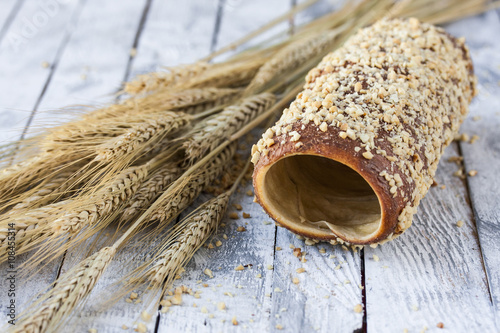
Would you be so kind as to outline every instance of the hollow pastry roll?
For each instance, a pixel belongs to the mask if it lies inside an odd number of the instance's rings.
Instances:
[[[355,245],[380,243],[395,238],[408,228],[420,202],[433,182],[433,177],[444,149],[453,139],[468,111],[468,105],[475,93],[475,79],[471,60],[463,39],[456,39],[440,28],[411,19],[407,20],[382,20],[367,28],[361,30],[347,41],[343,47],[324,57],[320,64],[308,73],[304,89],[284,112],[275,125],[267,130],[251,152],[255,166],[253,181],[257,200],[271,217],[280,225],[297,234],[313,239]]]

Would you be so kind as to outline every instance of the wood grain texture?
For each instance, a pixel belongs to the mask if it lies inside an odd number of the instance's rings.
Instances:
[[[252,188],[249,183],[246,187],[241,187],[231,198],[230,205],[221,226],[217,232],[207,244],[215,245],[217,240],[221,240],[222,246],[211,249],[204,247],[199,250],[188,265],[181,278],[175,282],[174,286],[183,285],[193,290],[201,292],[201,297],[197,299],[188,295],[183,295],[183,304],[179,306],[174,306],[165,314],[161,314],[158,332],[241,332],[249,331],[262,332],[270,332],[269,322],[271,310],[271,294],[274,294],[271,288],[273,273],[268,267],[273,264],[273,253],[275,230],[273,223],[262,223],[268,220],[258,204],[253,203],[253,196],[249,196],[245,193]],[[245,208],[239,212],[231,205],[235,203],[241,204]],[[227,309],[223,311],[217,309],[218,302],[224,302]],[[228,217],[231,212],[237,212],[240,218],[235,220]],[[207,268],[213,271],[213,279],[202,272]],[[250,213],[251,217],[246,219],[242,218],[242,212]],[[238,265],[242,265],[246,268],[241,271],[234,270]],[[237,231],[239,225],[247,229],[243,232]],[[233,325],[232,320],[234,316],[238,322],[238,326]],[[202,313],[204,307],[208,313]]]
[[[167,1],[152,1],[150,12],[138,45],[137,54],[133,61],[129,79],[136,75],[158,70],[162,67],[191,63],[209,53],[216,15],[218,0],[203,1],[192,0],[183,2]]]
[[[361,295],[361,272],[359,252],[355,253],[346,250],[339,246],[333,246],[327,243],[321,243],[311,246],[306,246],[304,242],[284,228],[278,228],[277,233],[276,247],[282,249],[275,252],[273,284],[273,306],[271,315],[272,327],[282,324],[284,332],[352,332],[362,327],[363,314],[354,312],[354,307],[358,304],[362,304]],[[292,246],[306,253],[304,263],[298,258],[294,256]],[[304,268],[306,272],[300,273],[296,272],[300,268]],[[294,278],[300,279],[298,285],[293,282]]]
[[[442,158],[435,178],[439,185],[431,188],[426,197],[422,200],[412,226],[399,238],[374,249],[369,247],[365,249],[366,304],[368,331],[381,332],[402,332],[405,328],[411,332],[420,331],[426,327],[431,331],[438,330],[436,325],[441,322],[452,332],[495,332],[494,318],[488,291],[485,273],[482,267],[482,259],[471,209],[467,201],[465,182],[452,174],[459,168],[455,163],[446,161],[453,156],[458,156],[457,146],[454,142],[445,152]],[[461,228],[456,225],[459,220],[465,222]],[[443,184],[446,188],[440,189]]]
[[[54,69],[53,65],[57,60],[73,27],[77,21],[80,9],[83,5],[83,1],[71,0],[72,1],[56,2],[57,6],[43,7],[39,1],[25,1],[0,43],[0,63],[5,65],[0,66],[0,142],[5,143],[19,138],[32,112],[36,107],[44,88],[51,76]]]
[[[112,0],[101,1],[95,0],[87,0],[85,7],[82,11],[78,26],[72,34],[50,83],[41,101],[30,128],[30,133],[35,133],[38,129],[54,125],[78,116],[81,112],[86,110],[85,106],[96,106],[112,102],[114,93],[119,90],[129,61],[129,56],[140,21],[141,14],[146,4],[146,0],[131,0],[121,1],[119,6]]]
[[[500,168],[500,42],[497,35],[500,30],[499,14],[492,11],[484,15],[475,17],[459,23],[452,24],[448,29],[455,34],[465,36],[470,47],[478,82],[479,93],[471,105],[471,111],[461,130],[471,136],[476,135],[480,138],[474,143],[460,142],[466,173],[476,170],[477,176],[467,178],[472,205],[483,256],[487,273],[489,288],[496,315],[497,330],[500,330],[500,255],[500,243],[498,239],[500,232],[500,197],[499,193],[500,183],[498,176],[498,172]]]

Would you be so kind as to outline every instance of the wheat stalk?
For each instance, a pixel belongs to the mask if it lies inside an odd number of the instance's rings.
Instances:
[[[212,150],[231,135],[237,131],[250,121],[268,109],[274,103],[276,99],[274,95],[270,93],[265,93],[244,99],[236,105],[230,106],[226,108],[221,112],[209,117],[195,126],[188,136],[183,145],[186,152],[187,159],[192,162],[202,157],[208,151]]]
[[[201,61],[192,64],[182,65],[167,68],[163,71],[154,72],[146,74],[139,75],[131,81],[126,83],[124,90],[128,95],[136,95],[166,88],[169,88],[177,85],[199,75],[204,72],[213,65],[206,62]]]
[[[267,62],[261,67],[245,91],[245,95],[249,95],[260,92],[264,86],[284,72],[294,69],[311,59],[319,54],[324,54],[337,39],[339,35],[339,31],[335,31],[320,32],[317,36],[301,39],[285,47],[278,52]]]
[[[162,228],[191,204],[198,195],[219,176],[221,175],[224,169],[231,160],[234,155],[237,145],[233,143],[212,158],[208,162],[201,166],[195,174],[187,178],[180,187],[169,196],[157,200],[157,208],[150,213],[148,220],[158,222],[158,228]]]
[[[117,175],[110,184],[105,185],[94,193],[90,194],[85,198],[79,198],[79,204],[64,215],[56,219],[50,224],[50,228],[57,234],[66,233],[74,234],[80,231],[84,228],[93,226],[99,221],[101,225],[105,219],[110,216],[126,203],[135,193],[145,178],[147,177],[148,169],[147,165],[135,167],[129,167]]]
[[[159,252],[156,262],[148,269],[140,274],[141,278],[150,281],[153,286],[159,286],[165,283],[165,287],[169,285],[194,254],[217,228],[227,208],[230,197],[230,192],[226,192],[203,204],[192,214],[186,218],[172,231],[172,235]]]
[[[176,163],[170,163],[163,166],[154,173],[152,175],[147,181],[143,183],[126,206],[123,211],[121,216],[122,220],[128,220],[147,207],[174,181],[182,174],[183,168],[179,167]]]
[[[115,247],[105,247],[80,263],[55,281],[55,285],[37,304],[35,309],[31,310],[24,316],[22,316],[9,332],[16,333],[35,333],[52,332],[56,330],[71,313],[76,306],[87,297],[111,261],[116,252]]]
[[[97,147],[95,160],[109,162],[116,160],[126,155],[137,153],[140,149],[145,147],[149,143],[154,142],[168,135],[176,132],[186,127],[192,121],[193,117],[183,113],[166,112],[158,116],[150,119],[146,119],[143,123],[134,126],[124,134],[117,137],[102,145]]]

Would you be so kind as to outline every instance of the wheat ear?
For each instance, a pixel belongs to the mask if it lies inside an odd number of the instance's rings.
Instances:
[[[169,286],[180,270],[184,267],[194,254],[217,228],[227,208],[230,196],[230,192],[226,192],[203,204],[192,214],[186,218],[177,226],[174,229],[168,240],[160,250],[157,256],[157,261],[148,269],[144,272],[140,274],[141,278],[150,282],[152,286],[157,287],[165,283],[165,287]]]
[[[105,247],[91,256],[81,262],[69,271],[56,280],[54,288],[49,291],[36,305],[34,310],[30,310],[26,315],[22,316],[9,332],[16,333],[33,333],[54,332],[64,321],[71,313],[74,308],[89,295],[94,286],[109,264],[116,252],[115,247]]]
[[[53,221],[49,226],[57,233],[67,233],[74,234],[80,231],[84,228],[91,227],[99,221],[101,223],[110,216],[114,214],[117,210],[129,201],[147,176],[148,170],[148,165],[141,165],[143,166],[130,167],[118,174],[109,184],[104,186],[86,197],[79,198],[78,206]]]
[[[147,181],[143,183],[126,206],[125,207],[121,216],[122,220],[129,220],[139,212],[143,211],[147,207],[174,181],[182,174],[183,168],[179,167],[176,163],[170,163],[163,166],[154,173],[152,175]]]
[[[144,122],[133,127],[124,134],[112,139],[108,142],[98,147],[97,146],[95,160],[109,162],[119,159],[126,155],[135,154],[141,151],[141,148],[145,148],[149,143],[154,142],[168,135],[176,132],[184,128],[189,125],[193,117],[183,113],[166,112],[157,117],[145,120]]]
[[[211,116],[199,123],[189,132],[186,140],[183,145],[186,152],[187,159],[192,162],[197,160],[203,156],[206,152],[212,150],[231,135],[236,132],[249,122],[259,115],[264,112],[274,103],[276,99],[274,95],[270,93],[265,93],[254,96],[244,99],[236,105],[230,106],[226,108],[221,112]]]
[[[126,83],[124,91],[131,96],[149,92],[165,88],[169,88],[177,85],[199,75],[204,72],[213,65],[202,61],[191,64],[175,66],[176,67],[168,67],[163,71],[154,72],[146,74],[139,75],[131,81]]]
[[[191,204],[198,195],[218,177],[220,176],[225,168],[229,163],[234,155],[236,148],[236,143],[233,143],[209,160],[209,162],[202,165],[197,172],[186,179],[179,188],[174,191],[168,196],[157,200],[157,208],[151,212],[149,220],[158,222],[157,230],[162,228]]]
[[[319,54],[325,53],[329,48],[337,39],[339,35],[338,31],[332,30],[333,31],[322,32],[313,37],[308,37],[297,41],[285,47],[279,51],[267,62],[262,66],[246,89],[244,95],[248,96],[259,92],[270,82],[281,74],[287,71],[293,70]]]

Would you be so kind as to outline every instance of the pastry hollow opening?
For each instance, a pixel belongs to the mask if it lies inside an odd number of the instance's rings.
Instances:
[[[347,166],[337,161],[320,156],[298,154],[281,159],[270,166],[262,183],[267,207],[272,215],[278,217],[279,222],[286,224],[291,229],[303,230],[313,228],[314,233],[318,233],[332,239],[332,234],[354,242],[369,238],[373,234],[379,229],[381,222],[381,208],[378,197],[370,185],[359,173]]]

